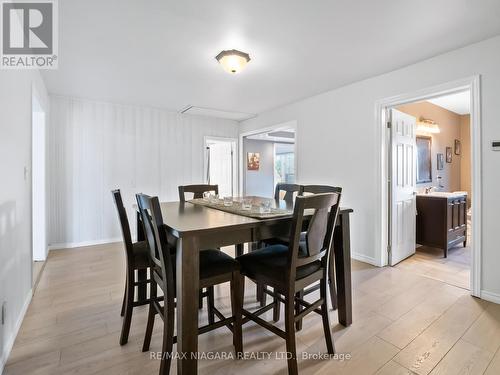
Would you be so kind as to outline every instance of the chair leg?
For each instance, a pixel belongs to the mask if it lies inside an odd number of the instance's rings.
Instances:
[[[274,322],[278,322],[280,319],[280,302],[277,297],[274,297],[273,301],[274,305],[273,310],[273,320]],[[274,288],[274,293],[277,294],[277,290],[275,289]]]
[[[329,272],[328,278],[330,295],[330,299],[333,311],[337,309],[337,297],[335,281],[335,269],[334,262],[330,261],[330,263],[328,269],[328,274]]]
[[[329,319],[327,297],[327,276],[326,274],[320,282],[320,296],[324,301],[321,307],[323,325],[326,344],[328,353],[333,354],[335,353],[335,349],[333,341]]]
[[[235,350],[236,358],[239,359],[243,351],[242,334],[242,312],[243,304],[244,282],[244,277],[238,272],[233,272],[232,276],[231,285],[231,300],[232,314],[234,318],[233,329],[233,343]]]
[[[267,294],[263,291],[265,291],[266,287],[265,285],[261,283],[257,283],[257,300],[260,301],[260,307],[262,307],[266,306]]]
[[[126,299],[126,293],[128,281],[126,277],[125,283],[124,292],[121,309],[120,316],[123,317],[125,313]]]
[[[207,304],[208,316],[208,320],[209,324],[214,324],[215,320],[214,303],[214,286],[211,286],[207,288],[208,296]]]
[[[296,315],[300,313],[303,309],[302,305],[298,304],[300,303],[295,303],[295,313]],[[299,320],[295,322],[295,327],[296,331],[300,331],[302,328],[302,319]],[[303,290],[299,290],[295,295],[296,298],[303,299],[304,297],[304,292]]]
[[[148,317],[143,345],[142,350],[142,352],[146,352],[149,351],[152,334],[154,326],[155,316],[155,308],[153,302],[151,302],[149,306]]]
[[[286,343],[286,349],[288,353],[288,375],[297,375],[298,371],[296,349],[295,331],[294,310],[294,293],[289,293],[285,300],[285,321]]]
[[[135,290],[133,283],[134,277],[133,273],[127,276],[126,298],[125,305],[125,312],[122,327],[120,339],[120,345],[125,345],[128,341],[128,339],[130,328],[132,316]]]
[[[163,312],[164,316],[163,342],[162,349],[162,357],[161,361],[159,375],[168,375],[170,371],[171,361],[171,354],[173,349],[174,333],[174,317],[175,311],[173,305],[173,297],[169,298],[165,296],[165,300]]]

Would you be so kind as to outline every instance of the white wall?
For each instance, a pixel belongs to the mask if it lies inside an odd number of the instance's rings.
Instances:
[[[498,240],[496,234],[500,217],[500,196],[497,191],[500,180],[500,152],[491,152],[490,141],[500,138],[500,108],[499,104],[500,90],[500,36],[409,66],[405,68],[356,83],[303,100],[262,114],[255,118],[241,123],[240,132],[246,132],[273,124],[297,120],[298,174],[301,183],[328,183],[344,187],[343,206],[353,207],[351,232],[353,253],[357,258],[375,263],[376,252],[380,250],[376,241],[379,217],[378,206],[380,200],[375,187],[380,185],[377,148],[379,141],[377,135],[375,119],[375,102],[380,99],[410,92],[481,73],[482,127],[482,184],[483,188],[482,289],[488,293],[490,299],[495,298],[500,302],[500,284]],[[336,69],[333,63],[330,69]]]
[[[237,137],[238,132],[237,123],[233,121],[178,114],[164,110],[91,101],[55,96],[51,96],[51,120],[49,134],[49,229],[49,242],[52,248],[90,244],[121,238],[117,217],[110,190],[120,188],[127,206],[132,230],[135,235],[135,218],[132,207],[135,202],[135,193],[142,192],[158,196],[163,200],[178,200],[178,185],[203,182],[204,136]]]
[[[244,164],[244,177],[245,195],[267,197],[272,198],[274,194],[274,144],[273,142],[248,139],[244,138],[243,141],[243,154],[245,159]],[[248,152],[260,154],[260,163],[259,170],[247,170],[247,154]]]
[[[43,82],[38,71],[32,70],[19,71],[13,70],[0,70],[0,175],[2,179],[0,186],[0,306],[6,300],[6,324],[0,327],[0,374],[12,346],[23,316],[31,297],[32,281],[31,204],[32,199],[31,178],[32,125],[31,121],[32,113],[32,85],[35,85],[45,108],[48,108],[47,96]]]

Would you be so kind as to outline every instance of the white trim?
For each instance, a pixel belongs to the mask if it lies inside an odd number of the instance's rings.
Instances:
[[[21,327],[22,323],[27,311],[32,298],[33,293],[33,289],[30,289],[26,297],[22,308],[11,335],[6,342],[2,355],[0,358],[0,374],[2,374],[6,363],[11,352],[16,338]]]
[[[243,138],[251,135],[283,129],[288,129],[293,128],[295,132],[294,151],[295,177],[295,181],[298,182],[299,181],[298,160],[298,128],[296,119],[288,122],[281,123],[271,126],[264,127],[245,132],[239,134],[239,191],[241,195],[245,195],[244,183],[245,159],[243,153]]]
[[[98,240],[85,241],[81,242],[67,243],[60,243],[50,244],[49,246],[49,250],[55,250],[71,248],[83,247],[97,245],[112,243],[118,242],[122,242],[124,240],[120,237],[116,237],[118,238],[113,238]]]
[[[377,128],[376,147],[378,155],[377,176],[376,186],[377,194],[380,198],[378,210],[380,214],[379,219],[375,221],[376,242],[378,246],[376,260],[378,265],[382,266],[387,265],[387,245],[388,241],[387,230],[388,201],[387,172],[387,131],[385,113],[386,108],[454,93],[470,89],[471,97],[471,115],[472,177],[472,220],[474,224],[472,228],[472,246],[473,256],[471,260],[471,268],[470,289],[472,295],[479,297],[481,293],[481,228],[482,189],[481,172],[481,127],[480,104],[480,75],[474,76],[404,94],[382,99],[375,103],[375,115]]]
[[[480,294],[480,297],[485,300],[498,304],[500,304],[500,294],[490,292],[483,290],[482,290]]]
[[[367,256],[363,254],[357,253],[351,253],[351,258],[359,261],[373,265],[378,267],[380,265],[377,263],[377,259]]]

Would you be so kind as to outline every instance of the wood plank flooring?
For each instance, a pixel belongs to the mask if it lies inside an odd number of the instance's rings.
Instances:
[[[443,282],[466,289],[470,289],[470,277],[471,249],[469,246],[465,247],[459,245],[449,250],[447,259],[443,257],[443,250],[425,246],[418,247],[415,254],[396,265],[397,268],[401,269]]]
[[[306,316],[302,332],[296,333],[300,374],[375,374],[379,375],[400,374],[500,374],[500,306],[473,298],[463,289],[416,273],[404,267],[377,268],[353,260],[353,325],[347,328],[338,324],[336,312],[331,311],[331,320],[337,352],[344,356],[336,359],[317,359],[318,354],[326,353],[320,316]],[[129,343],[122,347],[118,344],[121,325],[120,308],[123,291],[125,262],[121,243],[82,248],[54,251],[50,253],[36,291],[5,369],[5,375],[30,374],[44,375],[93,374],[157,374],[160,362],[141,350],[147,315],[147,307],[136,309],[133,317]],[[287,374],[286,361],[275,354],[285,352],[284,341],[250,322],[244,326],[244,350],[253,356],[263,352],[272,352],[271,357],[238,360],[219,358],[199,361],[200,374]],[[228,329],[222,328],[199,337],[199,351],[212,354],[232,353],[232,337]],[[229,312],[228,285],[216,288],[216,304],[224,314]],[[161,350],[161,322],[157,321],[151,347],[152,352]],[[256,307],[253,284],[249,283],[246,289],[245,306],[250,309]],[[206,309],[200,312],[200,321],[206,321]],[[232,255],[233,250],[229,247],[226,251]],[[171,373],[176,374],[175,362]],[[271,319],[271,312],[265,318]]]

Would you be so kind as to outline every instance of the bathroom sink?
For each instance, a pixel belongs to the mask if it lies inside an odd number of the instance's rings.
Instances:
[[[445,197],[448,198],[456,197],[460,196],[467,195],[467,192],[462,191],[459,191],[455,192],[432,192],[427,194],[423,193],[417,195],[424,196]]]

